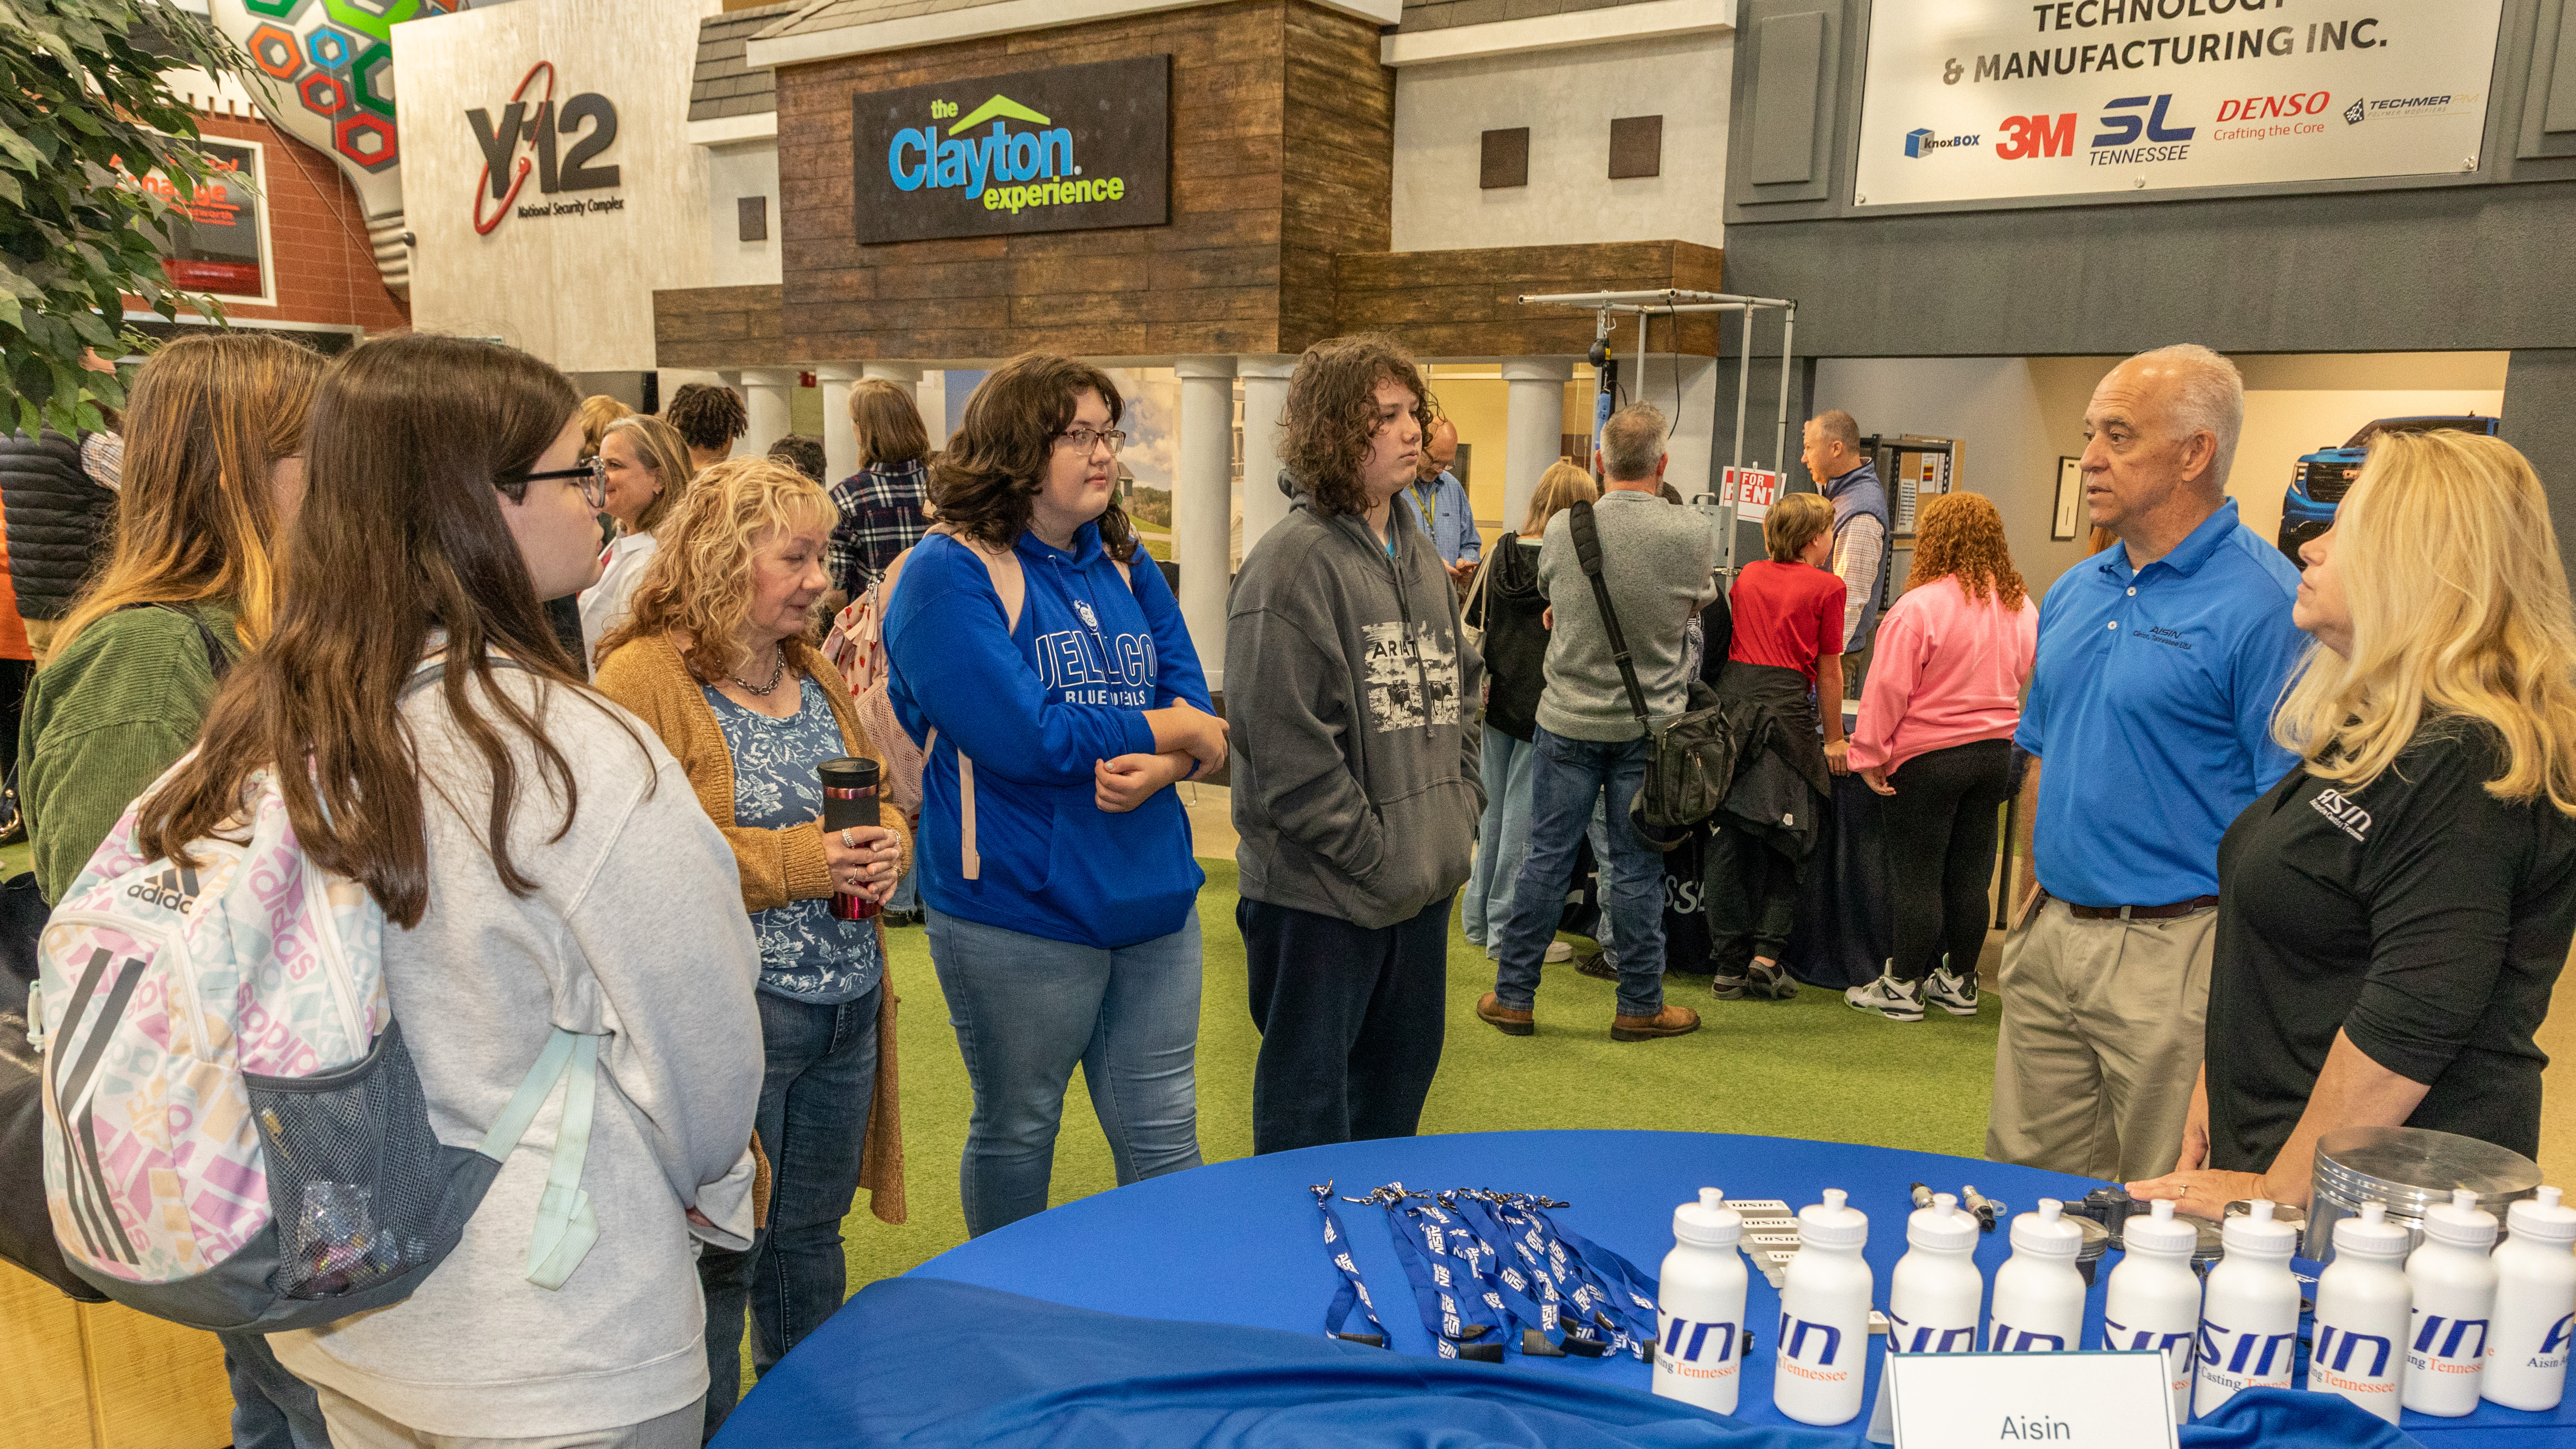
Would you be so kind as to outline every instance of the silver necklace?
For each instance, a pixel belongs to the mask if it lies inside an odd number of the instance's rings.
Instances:
[[[752,695],[765,698],[774,693],[784,679],[785,665],[783,648],[778,648],[776,667],[771,678],[766,685],[754,685],[736,675],[730,676],[733,683]]]

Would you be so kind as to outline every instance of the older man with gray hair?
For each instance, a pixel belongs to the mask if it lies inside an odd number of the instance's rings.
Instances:
[[[1547,520],[1538,567],[1551,632],[1543,664],[1545,688],[1535,710],[1532,804],[1528,849],[1503,928],[1495,988],[1478,1003],[1478,1017],[1507,1035],[1532,1035],[1541,960],[1555,933],[1576,849],[1606,789],[1609,857],[1603,864],[1605,908],[1615,926],[1619,981],[1611,1039],[1630,1042],[1686,1034],[1701,1025],[1696,1011],[1664,1002],[1663,870],[1659,851],[1638,836],[1630,814],[1652,744],[1626,689],[1591,579],[1580,562],[1572,524],[1578,516],[1592,518],[1606,589],[1650,719],[1661,722],[1686,710],[1685,634],[1689,617],[1715,597],[1716,533],[1704,515],[1661,498],[1669,424],[1659,409],[1636,403],[1608,419],[1595,460],[1605,481],[1599,504],[1578,503]]]
[[[2087,410],[2081,470],[2092,522],[2120,540],[2059,578],[2042,603],[2037,662],[2015,743],[2031,756],[2020,815],[2030,833],[2022,859],[2036,869],[2004,948],[2002,1021],[1987,1144],[1989,1159],[2130,1182],[2201,1164],[2207,1132],[2190,1133],[2216,924],[2218,842],[2231,821],[2296,762],[2270,735],[2271,714],[2308,638],[2290,620],[2299,571],[2240,520],[2224,490],[2243,419],[2242,381],[2232,362],[2201,346],[2176,344],[2131,356],[2098,383]]]

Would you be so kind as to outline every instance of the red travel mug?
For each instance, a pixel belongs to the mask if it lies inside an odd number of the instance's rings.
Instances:
[[[827,833],[879,824],[880,763],[871,759],[844,757],[823,762],[818,769],[824,796],[824,826]],[[838,892],[830,898],[830,913],[835,919],[849,921],[867,920],[877,915],[881,907],[874,899]]]

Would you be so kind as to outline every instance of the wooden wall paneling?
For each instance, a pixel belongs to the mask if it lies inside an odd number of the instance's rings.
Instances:
[[[95,1449],[78,1306],[51,1286],[13,1265],[0,1264],[0,1386],[0,1442],[16,1449]]]
[[[183,1327],[114,1303],[78,1305],[89,1355],[89,1382],[101,1449],[220,1449],[231,1442],[230,1419],[232,1400],[218,1341],[211,1333]]]
[[[1333,258],[1337,251],[1383,251],[1391,242],[1394,74],[1379,63],[1379,40],[1374,28],[1357,19],[1294,2],[1283,11],[1284,72],[1282,249],[1279,352],[1295,352],[1342,329],[1338,327]]]
[[[1343,331],[1390,330],[1422,357],[1471,357],[1581,354],[1591,344],[1593,319],[1588,313],[1520,304],[1523,294],[1681,287],[1717,291],[1723,256],[1715,250],[1667,240],[1582,246],[1523,247],[1389,254],[1344,253],[1336,258],[1337,324]],[[1717,325],[1710,317],[1658,321],[1649,336],[1650,350],[1707,356],[1716,353]],[[1633,320],[1623,321],[1617,344],[1624,350],[1633,344]]]

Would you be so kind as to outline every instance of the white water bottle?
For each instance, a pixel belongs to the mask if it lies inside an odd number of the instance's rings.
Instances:
[[[2537,1411],[2557,1408],[2562,1396],[2576,1319],[2576,1210],[2560,1205],[2561,1189],[2543,1186],[2536,1200],[2515,1202],[2507,1212],[2508,1237],[2491,1256],[2498,1278],[2488,1359],[2482,1374],[2481,1395],[2490,1401],[2516,1409]]]
[[[1701,1188],[1698,1202],[1682,1204],[1675,1210],[1673,1224],[1676,1245],[1662,1262],[1658,1280],[1659,1341],[1654,1359],[1652,1392],[1722,1414],[1734,1414],[1740,1392],[1741,1347],[1748,1278],[1746,1265],[1737,1247],[1743,1229],[1740,1214],[1724,1206],[1718,1188]]]
[[[2497,1219],[2477,1206],[2478,1193],[2465,1188],[2455,1189],[2452,1203],[2430,1205],[2423,1217],[2424,1240],[2409,1257],[2405,1271],[2412,1287],[2411,1328],[2400,1398],[2405,1409],[2443,1417],[2459,1417],[2474,1412],[2478,1403],[2496,1293],[2497,1269],[2488,1255],[2497,1234]]]
[[[2333,1230],[2334,1257],[2317,1282],[2308,1391],[2342,1396],[2392,1424],[2399,1421],[2401,1385],[2411,1327],[2412,1290],[2404,1270],[2410,1235],[2402,1225],[2387,1221],[2383,1203],[2363,1203],[2360,1216],[2338,1219]]]
[[[2147,1216],[2130,1215],[2123,1228],[2124,1257],[2111,1273],[2106,1290],[2103,1349],[2119,1351],[2153,1350],[2164,1353],[2176,1425],[2188,1422],[2195,1346],[2202,1308],[2201,1281],[2190,1265],[2198,1234],[2190,1223],[2175,1219],[2172,1200],[2156,1200]]]
[[[2300,1288],[2288,1265],[2298,1236],[2289,1224],[2273,1220],[2274,1203],[2256,1199],[2248,1215],[2228,1218],[2222,1226],[2223,1258],[2209,1272],[2204,1294],[2194,1402],[2195,1415],[2208,1415],[2240,1390],[2256,1387],[2292,1388],[2301,1304]]]
[[[1974,1353],[1984,1299],[1984,1280],[1972,1257],[1981,1232],[1977,1218],[1958,1209],[1955,1195],[1934,1194],[1931,1206],[1913,1211],[1906,1224],[1909,1249],[1892,1270],[1888,1308],[1887,1353]],[[1871,1443],[1893,1444],[1892,1406],[1888,1376],[1883,1372],[1867,1435]]]
[[[2063,1203],[2042,1197],[2037,1211],[2016,1215],[2011,1227],[2012,1255],[1999,1270],[1995,1281],[1988,1344],[1992,1352],[2061,1351],[2079,1349],[2086,1286],[2074,1262],[2083,1242],[2080,1228],[2062,1216]]]
[[[1827,1188],[1822,1201],[1799,1211],[1800,1248],[1786,1267],[1781,1292],[1782,1315],[1775,1356],[1774,1405],[1789,1418],[1814,1426],[1841,1425],[1860,1415],[1868,1347],[1873,1274],[1861,1255],[1867,1236],[1867,1216],[1846,1205],[1846,1192]]]

